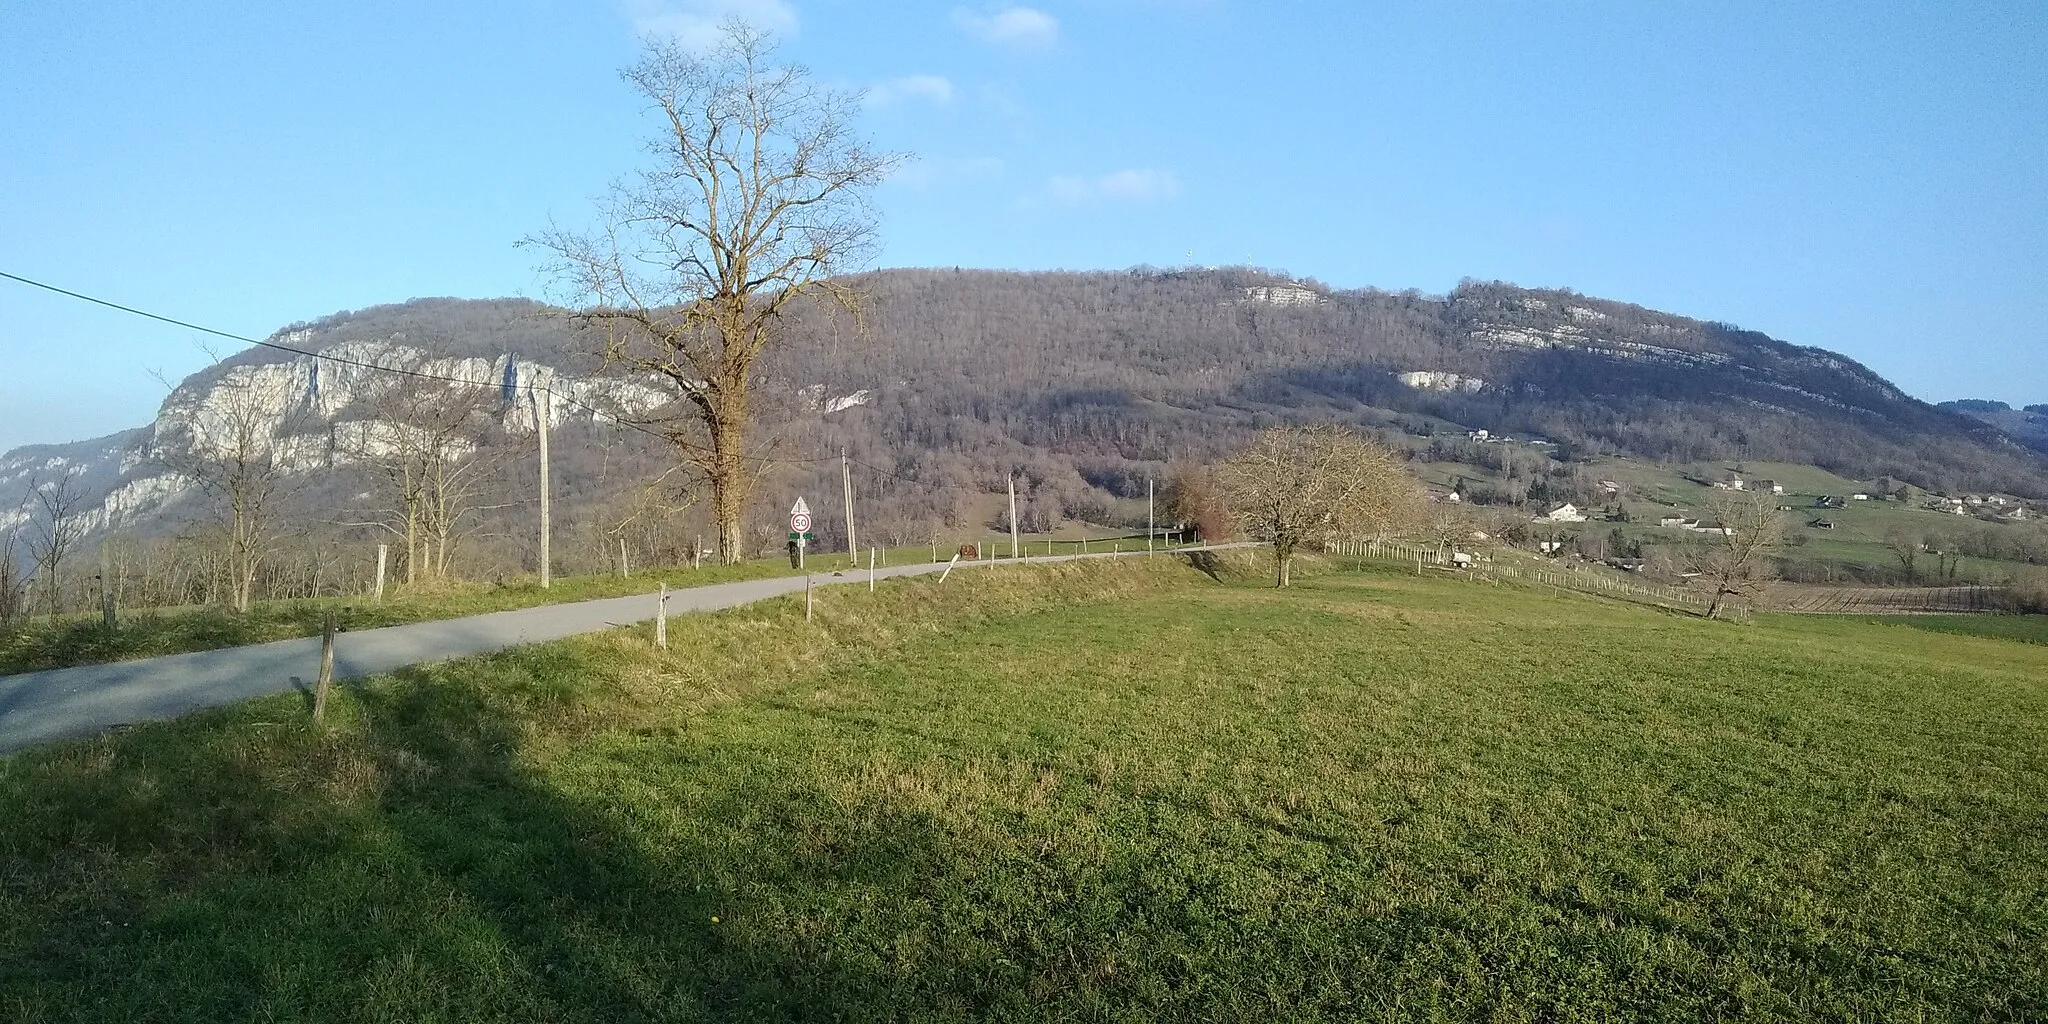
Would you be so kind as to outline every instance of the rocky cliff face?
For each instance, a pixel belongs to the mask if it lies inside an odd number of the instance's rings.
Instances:
[[[450,339],[431,347],[407,342],[403,330],[381,339],[335,340],[333,328],[295,327],[273,339],[332,358],[321,359],[256,348],[185,379],[166,397],[150,425],[87,441],[23,447],[0,456],[0,533],[48,516],[47,505],[61,488],[89,535],[114,526],[147,531],[194,495],[195,481],[182,468],[199,459],[245,456],[272,460],[288,475],[320,474],[377,458],[400,445],[411,425],[390,420],[393,391],[408,388],[408,400],[429,406],[482,401],[486,414],[510,435],[531,435],[536,425],[535,389],[553,392],[550,425],[559,428],[577,420],[603,422],[611,409],[638,414],[663,402],[661,392],[631,381],[574,378],[552,363],[510,354],[467,355],[487,338]]]

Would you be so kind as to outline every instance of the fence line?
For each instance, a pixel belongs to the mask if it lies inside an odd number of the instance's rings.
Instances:
[[[1665,607],[1676,606],[1689,610],[1703,610],[1710,605],[1706,596],[1667,586],[1648,585],[1613,579],[1597,574],[1568,570],[1518,567],[1473,561],[1458,574],[1476,582],[1493,583],[1509,580]],[[1331,545],[1338,556],[1382,561],[1415,566],[1418,572],[1425,567],[1445,567],[1455,565],[1450,548],[1388,538],[1338,540]]]

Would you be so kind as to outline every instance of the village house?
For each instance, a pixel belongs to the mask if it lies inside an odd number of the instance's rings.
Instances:
[[[1734,530],[1713,521],[1701,521],[1695,523],[1687,528],[1692,532],[1707,534],[1716,534],[1726,536],[1734,536]]]
[[[1750,483],[1746,489],[1780,495],[1784,494],[1784,487],[1775,480],[1758,480]]]
[[[1674,515],[1667,515],[1660,518],[1659,526],[1665,528],[1683,528],[1688,527],[1696,521],[1682,516]]]
[[[1585,522],[1587,517],[1574,504],[1566,503],[1551,510],[1541,518],[1555,522]]]

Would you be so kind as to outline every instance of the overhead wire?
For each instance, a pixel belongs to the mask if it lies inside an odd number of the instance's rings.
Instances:
[[[626,418],[618,412],[605,410],[555,390],[552,384],[484,381],[377,363],[309,350],[273,341],[254,338],[163,315],[0,270],[0,277],[72,298],[160,322],[242,343],[336,364],[430,380],[481,387],[534,391],[547,390],[551,397],[608,419],[617,424],[684,447],[707,450],[671,435]],[[833,456],[778,459],[741,455],[742,460],[769,465],[796,462],[822,462],[837,458]]]
[[[616,424],[671,443],[705,453],[708,449],[627,418],[619,412],[605,410],[554,390],[553,384],[490,382],[371,362],[305,349],[274,341],[254,338],[186,321],[0,270],[1,278],[140,317],[250,345],[357,368],[463,385],[532,391],[546,390],[551,397],[611,420]],[[904,482],[931,489],[964,491],[979,495],[985,492],[955,484],[942,484],[918,480],[857,459],[846,458],[851,463]],[[739,455],[738,459],[762,465],[825,463],[847,457],[843,456],[804,456],[780,458]]]

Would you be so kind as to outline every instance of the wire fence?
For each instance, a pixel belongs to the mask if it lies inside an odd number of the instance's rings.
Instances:
[[[1330,553],[1343,557],[1414,566],[1418,573],[1434,568],[1473,582],[1498,585],[1504,581],[1613,598],[1638,603],[1703,613],[1711,602],[1703,595],[1677,588],[1615,579],[1599,573],[1572,568],[1521,567],[1463,555],[1447,547],[1394,539],[1372,538],[1334,541]]]

